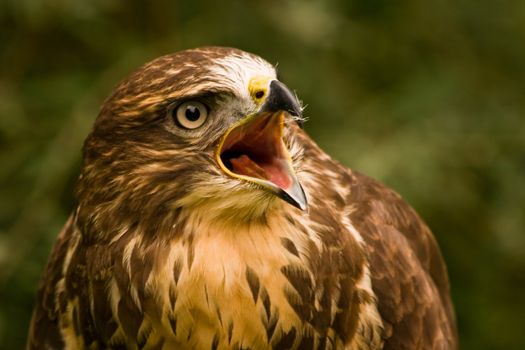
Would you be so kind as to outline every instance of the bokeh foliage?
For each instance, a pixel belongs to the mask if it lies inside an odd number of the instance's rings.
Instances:
[[[525,85],[525,0],[450,0],[212,1],[137,1],[111,0],[75,1],[43,0],[3,0],[0,4],[0,262],[0,343],[5,350],[23,347],[37,282],[55,237],[73,206],[72,188],[79,170],[81,144],[105,97],[120,79],[144,62],[162,54],[202,45],[229,45],[257,53],[279,66],[281,77],[307,103],[308,131],[326,151],[347,165],[378,178],[401,193],[423,216],[437,236],[449,267],[463,349],[525,349]]]

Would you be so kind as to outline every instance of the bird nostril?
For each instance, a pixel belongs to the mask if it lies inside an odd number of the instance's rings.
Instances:
[[[256,92],[255,95],[256,98],[259,99],[263,97],[265,93],[263,92],[265,91],[260,90]]]

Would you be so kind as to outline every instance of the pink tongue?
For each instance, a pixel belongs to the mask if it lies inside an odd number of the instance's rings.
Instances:
[[[239,157],[230,159],[234,172],[239,174],[261,179],[268,180],[283,189],[287,189],[290,185],[291,182],[289,177],[275,161],[270,164],[262,164],[260,165],[256,163],[246,155],[243,154]]]

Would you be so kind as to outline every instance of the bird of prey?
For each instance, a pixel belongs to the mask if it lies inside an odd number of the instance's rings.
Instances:
[[[205,47],[163,56],[143,66],[121,83],[105,102],[84,145],[82,169],[76,188],[76,208],[59,234],[42,279],[28,337],[27,349],[362,349],[457,349],[457,336],[446,268],[434,237],[415,211],[391,190],[364,175],[344,167],[321,150],[303,130],[303,110],[295,94],[277,79],[275,68],[260,57],[234,48]]]

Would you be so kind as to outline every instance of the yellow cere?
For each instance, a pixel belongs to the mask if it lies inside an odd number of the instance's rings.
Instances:
[[[268,76],[257,76],[250,79],[248,88],[251,96],[255,103],[260,104],[266,99],[268,91],[269,83],[272,78]]]

